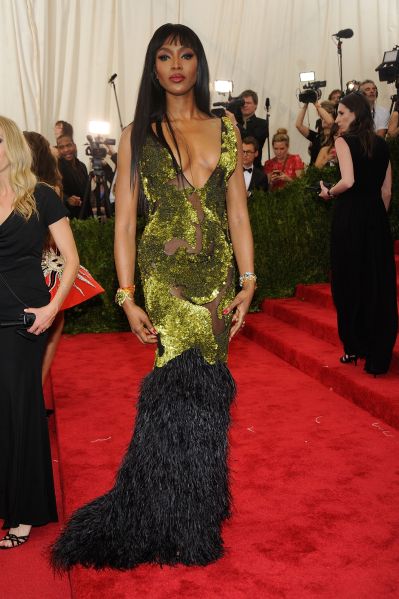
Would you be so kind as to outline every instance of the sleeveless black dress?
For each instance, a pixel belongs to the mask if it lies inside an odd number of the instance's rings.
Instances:
[[[365,370],[373,374],[381,374],[388,371],[397,334],[398,321],[396,291],[396,275],[392,240],[387,213],[381,195],[381,189],[389,161],[389,153],[387,145],[383,139],[375,135],[371,158],[364,154],[358,138],[347,135],[343,137],[348,145],[352,156],[355,183],[349,190],[337,197],[332,225],[331,249],[332,291],[334,301],[337,311],[338,331],[346,353],[366,357]]]
[[[0,518],[4,520],[4,530],[22,524],[43,525],[57,519],[48,431],[43,398],[41,378],[42,360],[47,334],[36,336],[21,330],[0,327]],[[38,213],[27,220],[13,212],[0,226],[0,322],[15,320],[25,307],[40,307],[47,304],[50,298],[41,267],[42,249],[50,225],[65,216],[66,212],[55,192],[48,186],[38,185],[34,192]]]

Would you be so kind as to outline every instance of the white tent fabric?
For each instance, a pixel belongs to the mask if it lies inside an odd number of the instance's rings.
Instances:
[[[74,124],[76,141],[81,155],[89,120],[110,120],[112,135],[118,138],[120,133],[118,117],[111,86],[107,82],[112,73],[118,73],[116,83],[124,126],[131,121],[146,48],[153,31],[164,22],[181,22],[193,28],[202,40],[208,59],[212,79],[233,79],[235,95],[248,88],[256,90],[259,95],[258,116],[264,116],[264,104],[266,96],[271,100],[271,133],[279,127],[286,127],[291,137],[291,151],[298,152],[307,160],[307,143],[295,130],[294,123],[299,106],[296,96],[299,72],[314,70],[318,79],[327,79],[327,86],[323,98],[334,88],[339,87],[337,52],[331,35],[344,28],[353,28],[355,37],[343,41],[343,80],[371,78],[378,82],[378,76],[374,69],[381,62],[384,52],[399,42],[399,0],[61,0],[0,0],[0,29],[1,49],[0,72],[0,113],[16,120],[23,129],[40,131],[54,143],[53,124],[59,118]],[[395,92],[394,86],[380,82],[378,103],[389,107],[389,96]],[[311,107],[310,123],[313,127],[317,115]],[[223,99],[213,94],[214,101]]]

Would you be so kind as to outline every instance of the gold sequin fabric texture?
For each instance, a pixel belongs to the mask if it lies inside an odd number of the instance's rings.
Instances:
[[[147,312],[159,335],[155,366],[160,367],[189,349],[196,348],[200,350],[205,360],[210,364],[227,359],[228,340],[231,318],[223,316],[222,312],[235,296],[233,254],[228,229],[226,206],[226,193],[228,180],[235,168],[237,157],[236,135],[232,124],[228,118],[221,118],[221,147],[220,156],[216,167],[202,188],[194,188],[181,172],[177,172],[169,149],[162,145],[155,135],[149,134],[145,143],[140,164],[140,176],[149,206],[148,220],[138,248],[138,259],[141,272]]]

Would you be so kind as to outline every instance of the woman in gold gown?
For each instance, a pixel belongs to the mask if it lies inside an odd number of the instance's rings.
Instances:
[[[67,570],[77,563],[97,568],[110,567],[125,569],[144,563],[207,565],[223,555],[221,525],[231,512],[227,464],[227,438],[230,405],[236,392],[234,382],[226,365],[228,342],[242,327],[254,292],[256,278],[253,272],[253,245],[247,210],[238,130],[229,118],[216,119],[210,112],[208,67],[202,45],[196,34],[186,26],[166,24],[156,31],[148,46],[133,125],[123,132],[119,149],[115,236],[115,258],[120,286],[116,298],[125,311],[132,330],[141,342],[157,344],[154,370],[143,380],[134,433],[112,490],[75,512],[53,550],[52,556],[55,567]],[[134,303],[135,234],[137,209],[140,204],[147,216],[147,223],[138,248],[138,257],[145,297],[146,312]],[[239,269],[241,290],[236,296],[233,251]]]

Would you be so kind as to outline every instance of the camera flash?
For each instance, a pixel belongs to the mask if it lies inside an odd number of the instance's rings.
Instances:
[[[90,134],[99,135],[108,135],[110,132],[110,123],[105,121],[90,121],[89,124],[88,129]]]
[[[233,81],[231,80],[215,80],[214,83],[214,91],[221,94],[232,93],[233,89]]]
[[[311,71],[313,72],[302,72],[299,74],[300,78],[300,82],[310,82],[315,80],[315,72]]]

